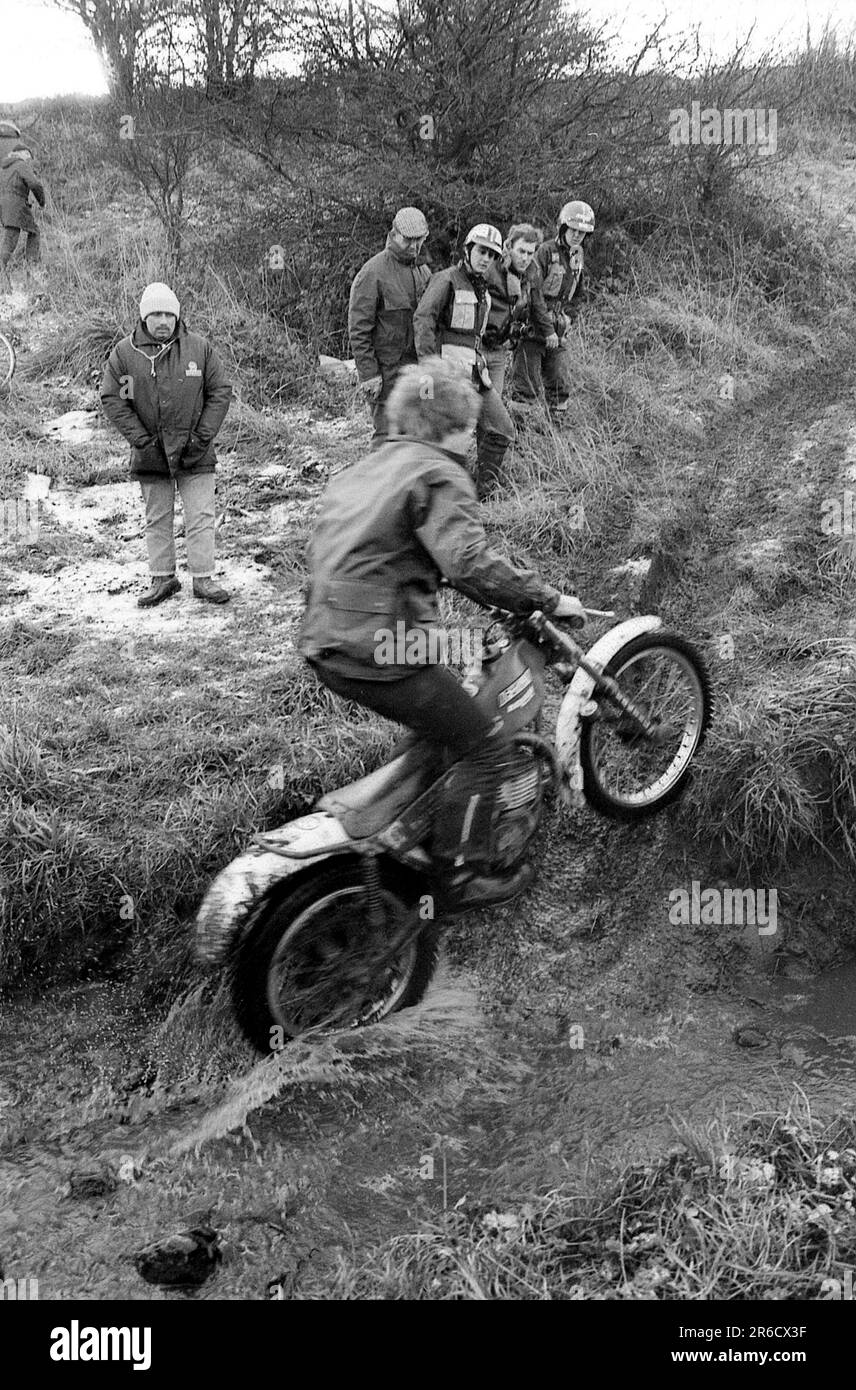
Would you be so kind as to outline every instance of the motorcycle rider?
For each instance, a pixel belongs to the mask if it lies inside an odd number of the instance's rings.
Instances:
[[[431,277],[431,269],[419,259],[429,230],[425,215],[416,207],[403,207],[396,213],[384,249],[366,262],[357,273],[351,285],[348,316],[349,339],[359,378],[360,389],[369,405],[373,421],[372,447],[380,446],[387,434],[385,404],[401,365],[417,361],[413,338],[413,313]]]
[[[579,292],[584,265],[584,241],[595,228],[594,212],[588,203],[573,199],[565,204],[558,215],[556,238],[543,243],[534,257],[541,277],[541,292],[547,313],[547,321],[533,322],[530,332],[516,350],[512,380],[515,398],[520,401],[530,402],[545,396],[550,407],[558,413],[566,412],[569,405],[571,364],[565,338],[576,311],[571,305]]]
[[[438,355],[457,364],[471,378],[481,395],[481,409],[476,430],[476,486],[479,499],[485,498],[495,485],[505,453],[515,438],[515,427],[501,399],[502,380],[505,368],[506,349],[485,350],[483,338],[490,319],[492,299],[489,287],[489,271],[502,254],[503,243],[500,231],[490,224],[476,224],[467,234],[462,257],[455,266],[438,272],[431,279],[414,314],[415,347],[419,360]]]
[[[539,609],[558,617],[585,616],[578,598],[561,594],[531,571],[516,568],[487,542],[465,456],[479,412],[479,396],[455,362],[433,357],[402,369],[386,405],[391,428],[396,436],[333,479],[323,496],[308,553],[310,587],[298,647],[322,682],[337,694],[409,727],[457,764],[458,772],[437,814],[431,849],[440,880],[440,912],[451,912],[508,900],[527,886],[533,876],[530,864],[501,876],[476,871],[488,869],[493,801],[507,767],[509,745],[501,722],[482,710],[429,641],[400,643],[393,664],[379,656],[379,638],[391,630],[424,635],[439,626],[437,593],[441,578],[475,601],[525,615]]]

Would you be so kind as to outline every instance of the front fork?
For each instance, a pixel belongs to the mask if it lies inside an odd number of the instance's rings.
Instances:
[[[600,692],[649,739],[657,736],[657,723],[651,720],[647,712],[626,695],[616,681],[603,673],[607,665],[630,642],[644,634],[653,632],[661,627],[661,619],[652,615],[639,616],[622,622],[599,638],[587,655],[570,637],[541,614],[533,620],[556,647],[568,654],[569,661],[557,663],[553,668],[568,687],[560,709],[556,731],[556,750],[563,769],[563,798],[568,805],[584,806],[583,777],[579,751],[583,719],[595,713],[597,706],[594,696]]]

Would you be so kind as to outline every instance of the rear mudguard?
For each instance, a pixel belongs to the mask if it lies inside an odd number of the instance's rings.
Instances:
[[[214,879],[205,896],[196,919],[195,940],[197,957],[204,963],[213,966],[223,962],[237,933],[255,906],[274,884],[338,852],[352,841],[338,821],[327,812],[313,812],[266,834],[265,838],[309,857],[290,858],[260,847],[252,848],[234,860]]]
[[[578,668],[562,701],[556,727],[556,751],[560,762],[566,773],[570,804],[584,805],[582,769],[579,754],[582,716],[592,711],[588,709],[595,687],[595,680],[582,668]],[[586,654],[588,660],[603,669],[623,646],[642,634],[655,631],[662,626],[661,619],[655,615],[635,617],[619,624],[602,636]]]

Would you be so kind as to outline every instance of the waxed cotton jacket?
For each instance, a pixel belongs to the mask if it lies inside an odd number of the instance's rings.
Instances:
[[[18,228],[28,232],[36,231],[36,225],[30,203],[30,194],[34,196],[41,207],[45,207],[45,195],[43,185],[33,171],[31,161],[20,158],[19,154],[11,153],[0,162],[0,221],[4,227]]]
[[[540,609],[551,613],[561,595],[531,571],[518,569],[490,546],[480,518],[475,489],[461,457],[436,445],[402,436],[388,442],[336,477],[324,493],[308,551],[310,590],[299,639],[299,652],[340,674],[371,680],[395,680],[413,672],[415,665],[428,663],[429,642],[417,643],[423,659],[386,664],[387,635],[440,627],[437,594],[441,576],[456,589],[480,603],[524,614]]]
[[[553,331],[552,320],[541,294],[541,273],[533,260],[522,275],[517,274],[503,256],[499,261],[492,264],[486,278],[491,298],[491,307],[484,339],[486,348],[491,349],[509,340],[514,334],[516,325],[522,330],[529,326],[545,337]]]
[[[474,349],[477,334],[481,334],[489,320],[491,298],[485,281],[471,277],[461,261],[455,266],[439,271],[433,275],[414,315],[414,333],[417,356],[421,360],[436,353],[441,354],[444,346],[448,345],[460,348]]]
[[[174,336],[166,346],[151,338],[141,320],[131,335],[121,340],[110,355],[99,392],[106,416],[131,444],[131,476],[169,476],[181,472],[201,473],[215,471],[216,457],[213,442],[227,413],[232,391],[219,357],[206,338],[187,329],[179,319]]]
[[[348,323],[350,344],[360,380],[364,381],[381,374],[381,367],[391,368],[416,360],[413,335],[413,313],[431,277],[430,267],[402,256],[388,236],[386,248],[364,264],[353,280],[350,293]]]
[[[538,249],[533,264],[537,264],[541,277],[540,291],[552,324],[547,334],[542,334],[537,328],[533,336],[546,337],[550,331],[557,331],[560,338],[567,329],[571,304],[579,290],[584,267],[584,255],[582,245],[571,250],[560,245],[556,238],[543,243]]]

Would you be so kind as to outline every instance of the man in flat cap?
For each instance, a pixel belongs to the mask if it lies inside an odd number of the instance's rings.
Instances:
[[[187,329],[181,318],[181,305],[170,287],[160,282],[146,286],[139,305],[140,318],[133,333],[120,341],[109,356],[100,391],[105,414],[131,445],[131,476],[139,479],[144,499],[151,588],[137,600],[140,607],[154,606],[179,591],[174,538],[175,491],[180,493],[184,515],[187,556],[194,596],[215,604],[228,602],[229,594],[214,581],[215,523],[214,440],[228,411],[232,389],[216,351],[206,338]]]
[[[377,448],[386,441],[387,431],[385,404],[401,366],[417,361],[413,330],[413,314],[432,273],[420,257],[429,228],[423,213],[418,208],[404,207],[396,213],[384,250],[374,256],[363,265],[352,282],[349,305],[349,337],[361,388],[370,406],[374,427],[371,448]]]

